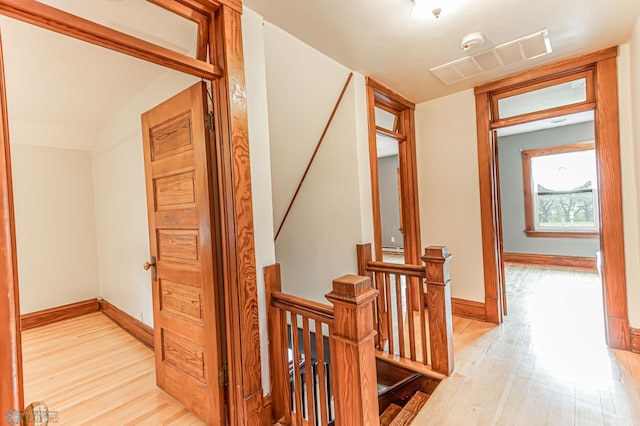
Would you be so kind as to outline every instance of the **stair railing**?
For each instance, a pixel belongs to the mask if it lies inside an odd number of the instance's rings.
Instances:
[[[333,306],[323,304],[283,293],[281,285],[280,264],[275,264],[264,268],[267,295],[272,424],[288,425],[379,425],[376,374],[376,362],[374,340],[376,335],[372,307],[378,294],[367,277],[347,275],[333,281],[333,290],[326,296]]]
[[[358,275],[369,277],[375,289],[379,291],[377,299],[372,309],[375,320],[375,327],[378,332],[376,342],[377,356],[388,361],[400,364],[405,367],[423,373],[435,372],[446,375],[452,374],[454,368],[453,351],[453,339],[449,265],[452,256],[445,246],[428,246],[422,259],[425,265],[412,265],[373,261],[372,256],[371,244],[357,245],[358,267]],[[413,300],[421,302],[416,309]]]

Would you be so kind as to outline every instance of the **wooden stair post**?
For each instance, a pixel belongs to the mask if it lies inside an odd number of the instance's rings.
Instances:
[[[446,246],[430,246],[425,249],[425,253],[421,260],[425,261],[427,288],[427,303],[429,315],[429,328],[431,355],[431,366],[434,371],[444,374],[449,375],[453,372],[454,366],[452,316],[449,263],[452,257]]]
[[[288,354],[282,348],[287,346],[287,320],[285,312],[273,307],[271,301],[272,292],[281,292],[281,279],[280,264],[274,264],[264,268],[264,272],[266,291],[268,318],[269,359],[271,394],[271,414],[273,422],[281,422],[285,424],[291,424],[291,390],[289,380],[289,365]]]
[[[334,370],[335,422],[337,426],[364,425],[379,425],[376,364],[374,340],[375,334],[373,312],[372,306],[379,292],[373,289],[370,278],[351,275],[346,275],[333,281],[333,291],[325,296],[334,306],[334,329],[331,335],[332,351],[332,366]]]

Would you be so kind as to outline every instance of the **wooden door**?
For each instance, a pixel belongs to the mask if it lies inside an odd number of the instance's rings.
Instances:
[[[223,366],[222,335],[218,270],[217,265],[213,189],[215,165],[211,155],[211,133],[205,123],[208,110],[205,84],[201,81],[142,115],[151,261],[152,277],[154,312],[154,340],[157,385],[211,425],[225,424],[224,394],[225,378]]]

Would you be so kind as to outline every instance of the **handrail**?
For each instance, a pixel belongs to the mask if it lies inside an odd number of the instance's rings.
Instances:
[[[353,73],[350,73],[348,76],[336,103],[326,124],[318,142],[302,176],[280,224],[275,234],[274,241],[276,241],[282,229],[293,206],[301,188],[314,161],[320,147],[330,127],[338,108],[342,101],[344,95],[353,77]]]
[[[333,326],[334,318],[334,311],[332,306],[308,300],[291,295],[276,291],[271,294],[271,306],[297,314],[314,320],[318,320],[326,323]]]
[[[377,272],[395,274],[404,275],[414,277],[426,278],[425,267],[421,265],[417,265],[401,264],[382,262],[376,261],[369,261],[367,264],[367,270],[371,272]]]

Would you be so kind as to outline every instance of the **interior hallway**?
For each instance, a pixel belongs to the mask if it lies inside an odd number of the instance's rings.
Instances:
[[[608,350],[604,344],[599,278],[595,273],[516,266],[507,266],[507,272],[509,314],[501,326],[454,316],[455,373],[448,379],[443,380],[413,423],[421,425],[640,425],[640,355],[624,351]]]
[[[55,412],[56,421],[51,420],[50,425],[170,425],[183,426],[204,424],[197,417],[155,385],[154,353],[123,330],[102,313],[95,313],[28,330],[23,332],[24,391],[26,404],[36,401],[46,402],[49,410]]]

